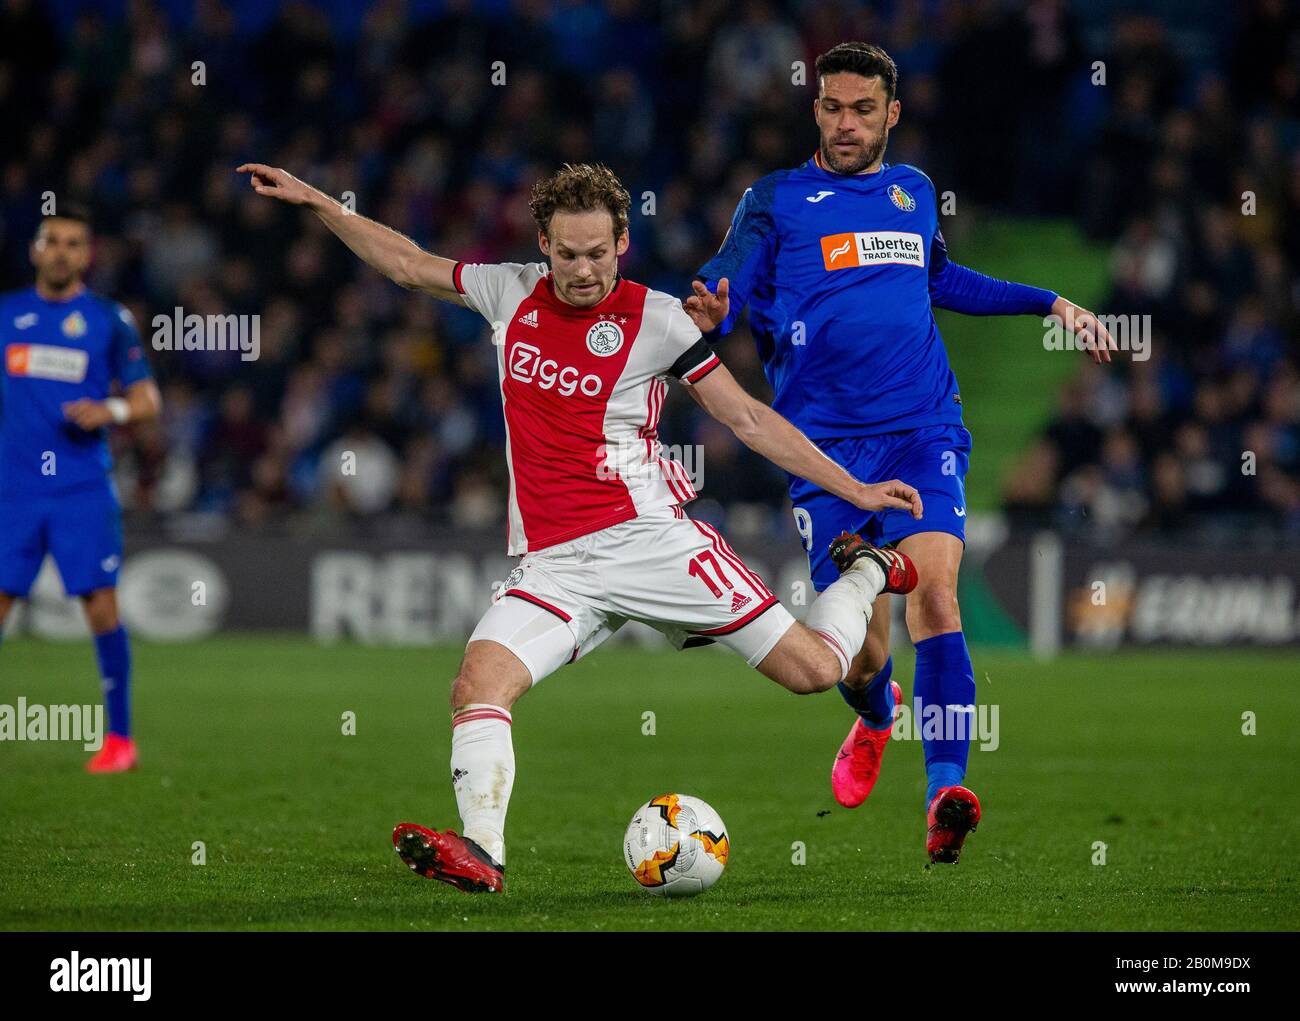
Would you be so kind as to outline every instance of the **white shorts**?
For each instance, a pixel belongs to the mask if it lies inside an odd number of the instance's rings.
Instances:
[[[755,572],[749,569],[713,527],[690,519],[679,506],[661,508],[581,538],[524,555],[475,629],[469,640],[493,640],[509,648],[529,668],[533,683],[593,650],[629,620],[641,621],[661,631],[678,649],[717,642],[732,649],[756,667],[795,621]]]

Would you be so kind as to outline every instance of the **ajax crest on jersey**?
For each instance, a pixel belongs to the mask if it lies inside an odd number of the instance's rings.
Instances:
[[[634,879],[649,893],[670,897],[691,896],[707,890],[721,877],[729,856],[730,846],[725,826],[716,811],[701,799],[686,795],[665,794],[654,798],[637,810],[626,831],[624,842],[625,861]]]
[[[622,347],[624,340],[624,335],[619,325],[609,320],[603,320],[594,324],[589,330],[586,337],[586,343],[589,350],[594,354],[600,356],[609,356],[614,354]]]
[[[87,324],[85,319],[80,311],[75,311],[69,315],[62,321],[61,328],[64,335],[70,338],[82,337],[87,332]]]
[[[913,197],[904,189],[895,183],[888,188],[888,195],[893,204],[899,209],[905,212],[915,211],[916,203]]]

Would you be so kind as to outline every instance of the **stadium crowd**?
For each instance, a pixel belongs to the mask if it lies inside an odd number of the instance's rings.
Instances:
[[[1178,53],[1156,21],[1119,22],[1109,73],[1121,68],[1117,101],[1103,119],[1076,213],[1090,235],[1110,243],[1109,294],[1100,305],[1112,313],[1149,318],[1150,358],[1119,356],[1115,368],[1085,367],[1060,393],[1056,415],[1011,472],[1004,488],[1005,506],[1015,520],[1110,536],[1136,531],[1169,533],[1193,529],[1300,533],[1300,156],[1300,17],[1281,2],[1250,4],[1221,66]]]
[[[1152,358],[1080,373],[1062,392],[1058,414],[1005,480],[1005,503],[1014,520],[1075,528],[1166,529],[1226,515],[1300,531],[1300,391],[1296,309],[1300,301],[1300,28],[1283,0],[1245,3],[1218,35],[1171,30],[1162,15],[1127,15],[1105,3],[1075,11],[1067,2],[750,3],[605,1],[240,3],[235,0],[164,0],[44,5],[27,0],[0,0],[0,114],[8,142],[0,171],[0,288],[29,285],[26,251],[46,190],[93,208],[98,241],[90,286],[127,303],[146,335],[156,313],[260,314],[260,357],[252,362],[218,351],[153,353],[166,407],[162,422],[115,436],[124,500],[135,513],[205,512],[249,526],[395,515],[461,525],[499,522],[505,481],[495,353],[476,314],[399,290],[362,265],[311,216],[256,197],[233,169],[250,158],[283,166],[437,252],[473,262],[538,258],[526,197],[533,180],[562,161],[603,160],[619,172],[635,200],[626,275],[677,294],[723,238],[738,195],[761,174],[808,158],[807,85],[792,85],[790,68],[845,38],[879,41],[897,60],[907,110],[886,158],[918,164],[974,202],[1021,215],[1068,216],[1110,253],[1110,288],[1098,311],[1152,316]],[[707,498],[758,521],[782,506],[785,479],[677,395],[665,411],[664,438],[703,446]],[[744,330],[726,345],[727,362],[752,391],[767,392]],[[1093,59],[1103,59],[1114,88],[1089,88]],[[338,472],[343,450],[357,453],[357,475]],[[1189,6],[1153,4],[1172,20]]]

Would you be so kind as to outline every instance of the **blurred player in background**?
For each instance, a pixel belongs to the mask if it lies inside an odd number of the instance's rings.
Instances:
[[[719,253],[701,269],[685,309],[711,340],[729,333],[745,304],[766,375],[775,392],[773,405],[856,477],[901,477],[920,488],[926,512],[920,520],[890,510],[865,514],[811,481],[791,473],[789,491],[817,590],[837,576],[826,553],[831,537],[844,531],[861,533],[871,544],[896,545],[915,563],[921,581],[907,599],[906,622],[916,649],[915,696],[922,714],[935,705],[945,721],[943,737],[925,737],[927,850],[933,862],[957,862],[966,835],[981,817],[978,798],[964,785],[971,731],[959,714],[974,711],[975,682],[957,605],[957,576],[964,546],[965,478],[972,441],[962,422],[961,398],[932,313],[933,306],[975,315],[1056,315],[1090,347],[1095,360],[1108,360],[1109,337],[1092,314],[1050,291],[991,278],[950,261],[939,225],[935,190],[929,178],[915,167],[883,163],[889,132],[899,121],[896,65],[881,48],[844,42],[817,59],[819,149],[803,166],[766,175],[745,192]],[[888,598],[880,597],[866,642],[839,690],[858,715],[839,752],[831,775],[835,798],[848,808],[862,804],[875,783],[901,691],[891,677]]]
[[[26,598],[47,553],[53,556],[68,595],[81,598],[95,644],[107,712],[107,734],[103,745],[86,766],[92,772],[116,772],[134,768],[138,758],[131,732],[131,657],[127,633],[119,620],[115,589],[123,552],[120,507],[112,477],[106,427],[155,418],[162,405],[132,317],[124,306],[88,291],[83,281],[92,256],[92,231],[87,212],[67,207],[41,222],[29,254],[37,275],[34,287],[0,296],[0,347],[4,360],[0,376],[0,626],[17,598]],[[124,395],[110,396],[114,380]]]
[[[452,690],[452,776],[464,836],[403,822],[393,833],[394,847],[411,869],[471,893],[503,889],[505,817],[515,771],[510,709],[537,681],[591,651],[631,619],[652,625],[681,649],[717,641],[743,656],[750,665],[797,694],[826,690],[844,678],[866,635],[872,604],[881,591],[909,592],[917,577],[905,554],[874,548],[855,535],[826,540],[837,575],[809,610],[807,626],[798,623],[712,526],[690,519],[681,507],[696,495],[683,466],[663,456],[656,431],[670,375],[682,382],[700,405],[755,451],[862,511],[893,509],[908,517],[923,513],[914,489],[898,480],[866,486],[828,458],[786,420],[746,394],[709,348],[676,299],[618,276],[618,260],[628,247],[628,194],[613,173],[601,166],[567,166],[535,187],[531,206],[545,263],[466,264],[427,253],[401,234],[357,214],[281,169],[245,163],[257,193],[309,208],[364,261],[402,286],[467,306],[489,321],[497,347],[510,479],[508,526],[509,554],[523,557],[472,634]]]

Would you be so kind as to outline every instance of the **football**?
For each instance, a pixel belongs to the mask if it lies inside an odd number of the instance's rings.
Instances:
[[[654,797],[636,811],[626,831],[624,842],[625,861],[634,879],[646,892],[667,897],[691,896],[707,890],[721,877],[729,857],[729,839],[723,820],[710,805],[696,797],[671,793]]]

